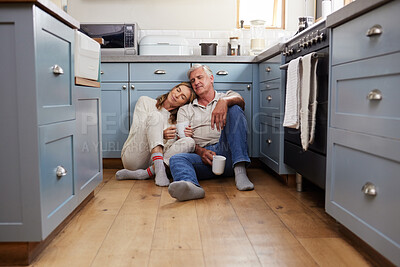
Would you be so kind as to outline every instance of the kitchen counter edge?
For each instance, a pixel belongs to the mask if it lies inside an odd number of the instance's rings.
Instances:
[[[338,26],[346,22],[367,12],[371,10],[394,0],[364,0],[362,1],[354,1],[333,13],[327,16],[326,23],[326,27],[331,28]]]
[[[155,62],[160,63],[177,63],[181,62],[186,63],[186,62],[191,63],[259,63],[268,59],[280,53],[283,45],[279,43],[271,47],[259,55],[257,56],[207,56],[193,55],[183,56],[175,55],[177,56],[170,55],[166,56],[166,55],[143,56],[139,55],[125,56],[120,56],[102,55],[101,60],[102,63],[110,63],[114,62],[119,63],[150,63]]]
[[[75,29],[79,29],[80,28],[80,24],[78,21],[68,14],[61,9],[55,4],[49,0],[0,0],[0,3],[10,3],[15,4],[30,3],[36,5],[42,9],[55,17],[69,26]]]

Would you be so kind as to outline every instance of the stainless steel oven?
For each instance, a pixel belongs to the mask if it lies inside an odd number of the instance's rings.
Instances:
[[[329,64],[329,34],[325,26],[325,21],[320,21],[291,38],[286,44],[283,52],[285,64],[281,68],[287,68],[288,64],[291,60],[310,53],[315,52],[314,56],[318,57],[317,70],[317,103],[315,134],[314,142],[308,148],[305,152],[301,146],[300,131],[292,128],[285,128],[284,137],[284,162],[296,171],[297,190],[301,192],[301,182],[303,177],[324,189],[325,188],[326,166],[327,134],[328,95]]]

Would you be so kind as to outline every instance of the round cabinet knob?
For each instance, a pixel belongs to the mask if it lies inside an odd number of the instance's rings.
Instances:
[[[378,195],[377,194],[377,190],[376,186],[372,183],[370,182],[366,182],[368,183],[364,184],[361,190],[365,195],[374,196]]]
[[[268,66],[265,70],[266,72],[270,72],[271,71],[271,67]]]
[[[383,32],[382,26],[377,24],[373,26],[369,29],[368,30],[366,34],[367,37],[378,36],[382,34]]]
[[[272,96],[270,95],[268,95],[266,99],[269,101],[271,101],[272,100]]]
[[[382,100],[382,93],[379,89],[375,89],[371,91],[370,91],[367,96],[367,99],[370,100]]]
[[[251,89],[251,85],[247,85],[247,89],[250,90]]]
[[[101,70],[100,73],[102,76],[104,73],[104,71]]]
[[[66,169],[62,166],[60,165],[61,166],[57,166],[56,171],[56,175],[59,179],[60,178],[66,175],[67,173]]]
[[[131,85],[131,90],[134,90],[135,88],[135,86],[133,85]]]
[[[55,64],[56,65],[52,66],[53,73],[56,75],[60,75],[65,73],[64,72],[63,70],[59,65]]]
[[[124,84],[122,87],[123,90],[126,90],[127,88],[126,84],[125,86]]]
[[[267,139],[266,141],[269,145],[270,143],[271,145],[272,141],[271,139]]]

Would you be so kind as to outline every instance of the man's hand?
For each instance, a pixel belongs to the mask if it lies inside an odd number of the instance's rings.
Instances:
[[[219,99],[212,113],[211,118],[211,127],[214,131],[214,124],[219,132],[220,131],[225,127],[226,123],[227,114],[228,108],[228,101],[222,98],[220,99]]]
[[[176,127],[174,126],[170,126],[172,127],[166,128],[163,132],[163,138],[167,140],[170,139],[174,139],[176,135]]]
[[[212,165],[213,155],[216,155],[216,153],[210,150],[208,150],[197,145],[196,144],[195,153],[198,154],[201,158],[203,163],[207,165]]]

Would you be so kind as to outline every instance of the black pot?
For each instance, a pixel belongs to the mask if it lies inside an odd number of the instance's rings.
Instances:
[[[202,43],[198,44],[201,46],[201,55],[216,55],[217,53],[217,43]]]

